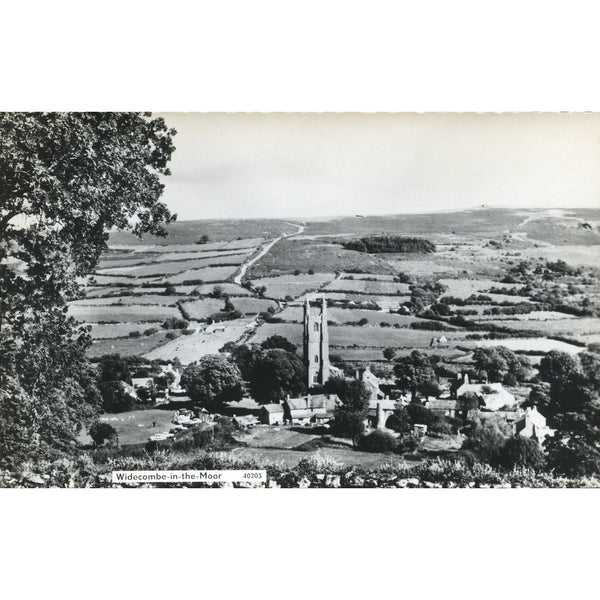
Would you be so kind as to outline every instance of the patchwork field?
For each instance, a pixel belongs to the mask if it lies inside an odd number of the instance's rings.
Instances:
[[[348,360],[382,360],[381,349],[392,345],[401,353],[416,348],[451,355],[458,347],[473,347],[480,342],[467,339],[473,333],[485,336],[490,324],[530,333],[532,337],[503,340],[484,340],[480,343],[508,343],[516,349],[542,353],[547,347],[560,347],[561,342],[548,341],[548,336],[588,343],[600,340],[600,319],[592,317],[579,318],[551,309],[519,315],[483,315],[485,310],[503,303],[532,302],[528,297],[511,295],[521,284],[499,283],[514,266],[529,258],[559,259],[589,267],[598,265],[600,242],[599,232],[580,227],[581,219],[592,217],[557,212],[480,209],[453,213],[331,219],[305,223],[301,234],[297,224],[271,220],[201,221],[170,224],[168,239],[150,238],[142,240],[121,233],[111,234],[109,250],[103,254],[96,274],[87,277],[86,298],[72,303],[69,310],[78,320],[92,324],[93,356],[104,350],[169,358],[180,356],[185,362],[221,348],[226,341],[244,340],[261,341],[277,332],[296,344],[301,342],[302,301],[306,298],[344,301],[344,309],[329,305],[331,352]],[[465,299],[473,294],[490,296],[482,304],[451,307],[457,312],[476,311],[467,319],[481,323],[482,332],[458,328],[447,332],[411,329],[411,324],[425,321],[414,315],[391,314],[410,301],[409,285],[393,281],[401,273],[409,274],[414,283],[439,281],[449,287],[445,295]],[[251,318],[228,323],[225,331],[182,336],[168,343],[164,331],[143,337],[143,332],[170,316],[182,317],[176,303],[183,300],[185,312],[191,319],[204,320],[225,309],[225,295],[229,295],[234,308],[245,315],[255,315],[270,310],[281,323],[257,323]],[[431,254],[399,253],[372,254],[344,248],[340,243],[351,238],[384,234],[417,236],[435,244],[437,250]],[[600,306],[600,284],[590,268],[588,286],[582,290],[578,278],[562,279],[555,287],[573,303]],[[430,346],[432,339],[444,335],[448,345]],[[250,282],[253,289],[242,287],[233,281],[234,276]],[[254,289],[265,286],[264,299]],[[130,332],[141,332],[141,338],[129,338]],[[560,306],[543,300],[544,308]],[[262,246],[266,253],[253,261]],[[198,243],[205,234],[211,238],[205,243]],[[492,288],[506,293],[490,294]],[[165,285],[173,285],[165,296]]]

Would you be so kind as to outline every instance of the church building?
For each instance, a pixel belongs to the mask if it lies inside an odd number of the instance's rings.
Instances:
[[[308,380],[307,385],[310,388],[316,385],[322,385],[330,378],[331,369],[329,358],[329,343],[327,323],[327,309],[325,296],[322,299],[321,306],[316,311],[311,307],[307,296],[305,301],[304,312],[303,355],[304,363],[307,369],[308,375]]]

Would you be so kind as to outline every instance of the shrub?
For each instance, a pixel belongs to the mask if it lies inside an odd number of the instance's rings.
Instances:
[[[95,446],[101,446],[106,441],[111,441],[117,437],[117,432],[110,424],[99,421],[95,421],[90,427],[88,432],[93,441]]]
[[[375,430],[359,440],[358,445],[359,449],[370,452],[392,452],[398,448],[398,440],[389,432],[381,430]]]
[[[149,336],[154,334],[159,330],[156,328],[152,327],[145,330],[144,329],[143,335],[145,336]]]
[[[141,337],[141,332],[139,331],[130,331],[128,335],[131,338],[137,338]]]
[[[178,337],[176,333],[172,331],[170,331],[165,335],[165,339],[170,341],[175,339]]]
[[[507,469],[513,469],[517,467],[531,468],[537,471],[542,469],[545,465],[545,456],[538,443],[532,439],[517,436],[508,439],[500,451],[498,459],[498,464]]]

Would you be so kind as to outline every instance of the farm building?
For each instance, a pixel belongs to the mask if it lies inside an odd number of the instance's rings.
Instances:
[[[383,428],[388,419],[396,408],[396,401],[389,399],[380,399],[374,398],[369,401],[369,407],[367,415],[366,424],[367,426],[375,428]]]
[[[515,422],[514,426],[516,434],[522,437],[526,437],[537,440],[541,446],[546,437],[554,435],[554,430],[548,427],[546,423],[546,418],[538,411],[536,407],[531,408],[527,408],[525,413],[520,419]]]
[[[260,424],[259,418],[254,415],[245,415],[241,416],[233,416],[233,423],[242,429],[249,429],[255,426]]]
[[[505,406],[514,406],[516,402],[515,396],[503,388],[502,383],[477,383],[479,384],[470,383],[468,375],[466,373],[462,379],[462,383],[458,381],[452,387],[451,391],[453,399],[457,399],[468,393],[474,393],[483,400],[485,409],[495,411],[500,409]]]
[[[144,378],[132,378],[132,385],[134,389],[144,388],[148,388],[154,385],[154,381],[152,377],[146,377]]]
[[[324,394],[310,395],[297,398],[287,398],[280,404],[275,403],[264,405],[260,408],[259,413],[260,419],[262,423],[270,425],[295,424],[305,424],[311,422],[325,422],[331,419],[335,407],[339,400],[338,396],[333,394]]]
[[[364,383],[370,394],[370,401],[375,401],[378,399],[384,399],[386,396],[384,392],[380,389],[380,381],[378,377],[371,372],[368,365],[361,374],[358,370],[356,373],[356,379],[360,380]]]
[[[425,403],[425,407],[430,410],[438,416],[443,417],[449,417],[454,418],[456,415],[458,401],[453,399],[446,399],[428,398]]]
[[[263,424],[272,425],[279,425],[283,424],[284,414],[284,410],[281,404],[272,403],[272,404],[263,405],[259,411],[259,416],[260,420]]]

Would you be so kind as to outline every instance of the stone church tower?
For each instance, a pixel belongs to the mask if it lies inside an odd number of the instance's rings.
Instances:
[[[328,345],[329,343],[327,323],[327,309],[325,296],[323,297],[320,311],[315,312],[311,307],[308,298],[306,298],[304,309],[303,359],[308,373],[308,380],[307,384],[309,388],[315,385],[323,385],[329,378],[330,374],[329,351]]]

